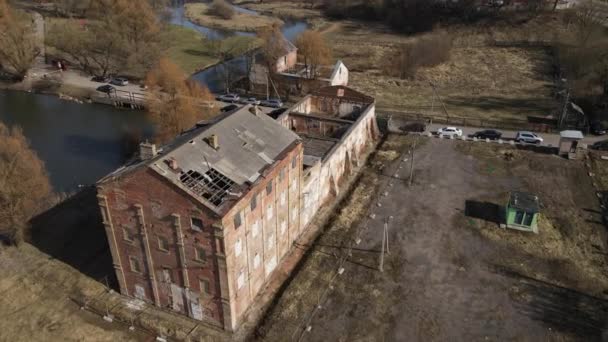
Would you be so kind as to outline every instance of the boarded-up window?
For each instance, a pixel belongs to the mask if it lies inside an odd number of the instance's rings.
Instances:
[[[201,262],[205,262],[206,260],[206,250],[199,246],[195,248],[195,260]]]
[[[141,273],[141,268],[139,260],[135,257],[131,256],[129,258],[129,262],[131,271],[138,273]]]
[[[235,256],[238,257],[241,253],[242,248],[241,244],[242,244],[240,237],[235,243],[235,247],[234,248],[235,252]]]
[[[135,239],[133,231],[129,228],[125,227],[123,227],[123,239],[126,241],[130,242],[134,242]]]
[[[281,194],[280,198],[280,202],[281,206],[284,206],[286,203],[286,191],[283,191]]]
[[[279,182],[282,182],[284,180],[285,176],[285,170],[284,168],[280,170],[279,175]]]
[[[273,207],[270,203],[267,207],[266,215],[267,219],[267,220],[271,220],[273,217]]]
[[[242,223],[241,218],[241,213],[239,210],[233,217],[233,221],[235,229],[240,227]]]
[[[284,219],[281,223],[280,227],[280,231],[281,235],[284,235],[285,232],[287,227],[287,223]]]
[[[161,280],[166,283],[173,283],[173,274],[172,270],[168,267],[162,267],[162,276]]]
[[[204,293],[209,294],[211,293],[210,287],[210,283],[207,279],[199,278],[199,285],[200,293]]]
[[[254,269],[257,269],[259,267],[261,259],[259,253],[256,253],[254,257],[253,264]]]
[[[245,275],[243,270],[241,270],[238,275],[237,280],[237,288],[240,289],[242,288],[245,282]]]
[[[291,164],[292,169],[295,168],[296,168],[297,164],[297,158],[295,155],[292,159]]]
[[[267,240],[267,249],[270,250],[274,247],[274,235],[272,234],[270,234]]]
[[[159,236],[157,237],[158,241],[158,248],[162,251],[169,251],[170,246],[169,242],[167,238],[163,236]]]
[[[252,236],[255,237],[258,235],[259,229],[259,221],[257,220],[252,224],[251,233],[252,231]]]
[[[266,194],[269,195],[272,193],[273,187],[272,181],[271,181],[267,184],[266,189]]]
[[[250,205],[250,210],[253,211],[256,209],[257,205],[257,194],[254,194],[252,197]]]

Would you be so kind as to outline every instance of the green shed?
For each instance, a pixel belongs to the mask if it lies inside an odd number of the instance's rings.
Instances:
[[[538,197],[532,194],[524,192],[511,192],[509,203],[506,208],[506,227],[509,228],[525,231],[530,231],[538,234],[538,226],[537,226],[540,209]]]

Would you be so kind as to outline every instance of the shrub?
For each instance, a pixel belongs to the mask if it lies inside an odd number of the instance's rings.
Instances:
[[[401,45],[397,50],[387,54],[384,58],[388,62],[384,70],[385,74],[403,79],[415,77],[417,71],[419,67],[431,67],[439,65],[448,61],[450,57],[452,45],[452,37],[445,33],[440,33],[418,39],[415,43]]]
[[[235,15],[235,11],[232,5],[231,5],[224,0],[214,0],[211,5],[209,12],[211,14],[226,20],[230,19]]]

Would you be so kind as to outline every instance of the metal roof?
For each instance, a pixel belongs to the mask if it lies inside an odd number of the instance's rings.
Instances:
[[[509,203],[509,207],[526,211],[526,212],[537,213],[540,211],[539,200],[537,196],[533,194],[525,192],[515,191],[511,193]]]
[[[581,131],[573,130],[566,130],[560,132],[560,136],[561,138],[578,139],[583,139],[584,137]]]

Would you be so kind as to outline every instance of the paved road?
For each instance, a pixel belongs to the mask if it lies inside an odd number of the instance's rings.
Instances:
[[[544,140],[543,145],[548,146],[558,146],[560,138],[559,134],[538,133]],[[583,143],[588,144],[592,144],[598,141],[608,139],[608,136],[596,136],[590,135],[583,138]],[[510,140],[515,139],[517,131],[505,130],[498,130],[504,134],[502,136],[504,140]],[[457,127],[463,130],[463,135],[469,136],[483,129],[474,127]],[[430,132],[435,133],[439,128],[446,127],[446,125],[432,124],[427,126],[427,131]]]

